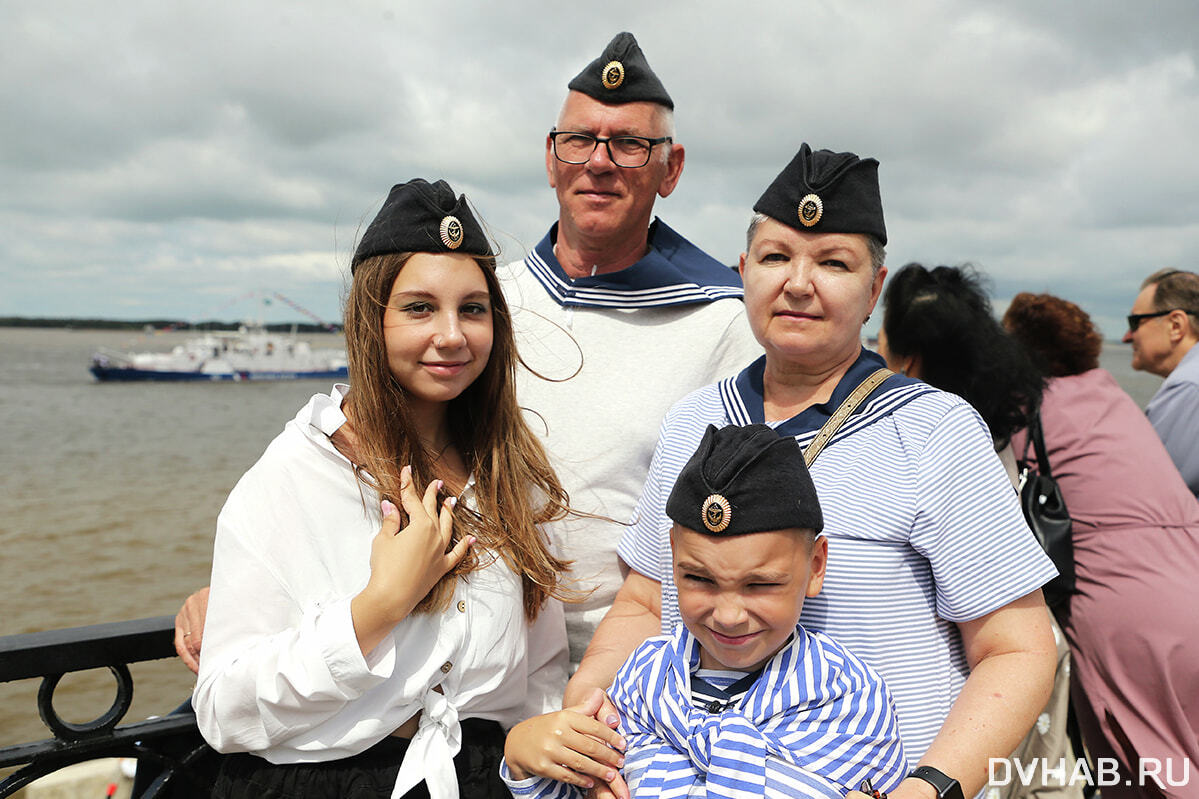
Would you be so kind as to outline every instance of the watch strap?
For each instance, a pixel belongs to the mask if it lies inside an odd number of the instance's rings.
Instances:
[[[909,777],[925,781],[935,788],[939,799],[965,799],[959,782],[935,768],[928,766],[918,766],[909,773]]]

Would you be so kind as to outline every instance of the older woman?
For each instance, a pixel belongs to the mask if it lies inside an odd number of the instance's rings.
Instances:
[[[1051,470],[1061,489],[1073,521],[1076,588],[1063,623],[1073,658],[1075,704],[1086,744],[1094,758],[1112,758],[1120,762],[1120,778],[1102,788],[1104,799],[1163,794],[1170,797],[1196,796],[1199,760],[1199,640],[1194,633],[1199,604],[1192,584],[1199,571],[1199,507],[1144,413],[1106,371],[1097,367],[1103,337],[1079,306],[1051,295],[1016,295],[1003,318],[1006,326],[1039,359],[1050,379],[1041,408],[1042,428]],[[1149,783],[1148,771],[1157,771],[1160,785]],[[1021,434],[1012,441],[1018,452],[1025,445]]]
[[[895,696],[905,748],[917,769],[890,794],[894,798],[974,795],[986,783],[989,757],[1004,757],[1018,744],[1047,698],[1054,668],[1054,643],[1039,588],[1055,572],[1027,529],[984,423],[965,401],[907,377],[893,374],[844,422],[811,466],[824,511],[830,558],[823,592],[805,604],[801,622],[834,637],[881,672]],[[756,204],[740,266],[749,321],[766,354],[738,375],[691,393],[668,413],[635,520],[618,549],[631,572],[568,689],[566,702],[578,706],[607,683],[635,644],[678,623],[677,593],[672,580],[665,502],[679,470],[709,424],[766,422],[806,446],[858,386],[884,365],[882,359],[860,347],[861,327],[873,309],[883,285],[885,232],[875,162],[849,153],[813,152],[805,144]],[[585,760],[594,751],[583,738],[593,728],[581,720],[561,735]],[[751,642],[758,624],[748,615],[738,635]],[[608,721],[607,706],[596,717]]]

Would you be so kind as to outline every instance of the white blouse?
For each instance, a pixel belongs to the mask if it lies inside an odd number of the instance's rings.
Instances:
[[[357,481],[350,463],[327,438],[346,421],[340,406],[348,387],[338,384],[329,395],[316,394],[236,485],[219,516],[214,551],[211,592],[194,703],[202,736],[219,752],[252,752],[275,764],[327,761],[356,755],[380,741],[420,711],[420,721],[399,773],[394,795],[398,797],[424,778],[434,799],[458,796],[452,759],[461,745],[460,718],[497,720],[505,729],[530,716],[559,709],[568,663],[562,605],[551,599],[531,626],[524,618],[520,580],[500,558],[479,552],[486,564],[458,582],[451,605],[442,613],[410,615],[365,658],[360,650],[352,624],[349,602],[368,584],[371,542],[382,524],[378,494]]]

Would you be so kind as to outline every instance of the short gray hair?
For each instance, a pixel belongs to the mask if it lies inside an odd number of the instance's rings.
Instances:
[[[1193,334],[1199,337],[1199,274],[1177,269],[1167,268],[1158,271],[1148,277],[1142,284],[1142,289],[1152,285],[1156,286],[1153,299],[1153,311],[1166,311],[1181,309],[1187,312],[1189,324]]]
[[[885,264],[885,247],[882,241],[874,234],[860,234],[865,238],[871,262],[872,274],[876,276]],[[753,212],[746,234],[746,252],[750,249],[757,230],[761,223],[771,217],[759,212]]]
[[[659,159],[664,164],[668,161],[673,149],[676,135],[674,111],[666,106],[658,104],[655,110],[653,128],[655,132],[654,137],[666,136],[671,138],[671,146],[664,146],[659,148]]]

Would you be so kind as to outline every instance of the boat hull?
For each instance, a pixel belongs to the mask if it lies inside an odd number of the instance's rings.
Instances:
[[[98,381],[107,382],[216,382],[273,381],[317,379],[328,380],[344,379],[349,376],[346,368],[312,371],[242,371],[207,373],[192,371],[173,371],[92,365],[89,370]]]

